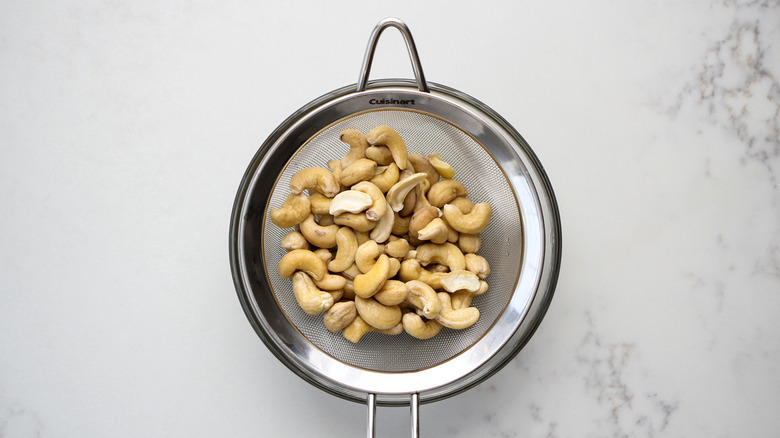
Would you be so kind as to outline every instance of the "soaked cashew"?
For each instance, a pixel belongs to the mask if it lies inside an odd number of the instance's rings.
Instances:
[[[316,222],[321,226],[326,227],[324,226],[334,225],[335,221],[333,216],[329,214],[325,214],[321,215],[318,215],[318,217],[316,217]]]
[[[416,172],[422,172],[427,174],[428,185],[422,190],[425,191],[437,182],[438,182],[440,176],[436,169],[431,164],[427,158],[421,154],[417,153],[408,153],[408,161],[414,168]]]
[[[477,277],[484,280],[490,273],[490,267],[488,261],[484,257],[471,253],[464,255],[465,259],[466,269],[472,272],[477,275]]]
[[[327,165],[328,169],[332,172],[335,177],[337,181],[340,181],[343,168],[343,167],[340,160],[330,160],[332,161],[328,161]]]
[[[430,223],[433,219],[441,217],[442,213],[438,208],[431,206],[425,207],[418,210],[413,214],[409,223],[408,232],[410,236],[410,243],[415,244],[420,244],[421,242],[419,238],[418,232]]]
[[[361,192],[366,194],[371,198],[372,203],[365,212],[367,219],[374,221],[379,221],[388,208],[384,193],[382,192],[380,188],[370,181],[363,181],[352,186],[351,190]]]
[[[310,245],[304,236],[298,231],[293,230],[289,232],[282,238],[280,243],[282,248],[289,251],[296,249],[309,249]]]
[[[370,181],[380,188],[383,193],[387,193],[393,185],[397,183],[399,179],[400,175],[400,171],[398,167],[395,163],[390,163],[387,167],[385,171],[380,174],[373,177]]]
[[[428,202],[432,205],[440,208],[451,201],[460,196],[467,196],[469,192],[459,181],[451,179],[445,179],[434,184],[428,191],[427,196]]]
[[[316,286],[324,291],[332,292],[342,290],[346,285],[346,278],[340,275],[327,274],[320,280],[313,280]]]
[[[394,219],[392,231],[392,234],[400,236],[407,234],[409,231],[409,225],[411,217],[399,217],[398,213],[394,213]]]
[[[392,163],[395,164],[391,153],[388,147],[384,146],[370,146],[366,151],[366,157],[374,161],[379,165],[388,165]]]
[[[480,313],[478,309],[474,307],[467,307],[458,309],[454,309],[451,302],[450,294],[443,292],[437,293],[441,303],[441,310],[435,320],[444,326],[453,329],[464,329],[470,327],[476,323],[479,318]]]
[[[336,195],[330,203],[329,214],[335,216],[345,212],[356,213],[362,212],[373,205],[374,203],[373,199],[366,193],[355,190],[346,190]]]
[[[290,228],[300,223],[307,217],[310,212],[310,202],[308,197],[303,194],[290,194],[280,208],[271,210],[270,215],[271,221],[280,228]]]
[[[385,242],[390,236],[394,229],[395,224],[396,214],[391,208],[386,208],[383,215],[369,235],[370,239],[380,243]]]
[[[385,244],[384,250],[389,256],[397,258],[402,258],[408,253],[409,249],[409,244],[407,240],[403,239],[395,239]]]
[[[320,280],[326,275],[327,269],[324,262],[313,252],[309,250],[297,249],[289,252],[283,256],[278,265],[278,270],[281,277],[286,279],[291,277],[297,271],[303,271],[315,279]]]
[[[459,247],[465,254],[478,252],[481,246],[481,238],[480,234],[472,234],[460,233],[458,243]]]
[[[463,196],[459,196],[448,202],[453,205],[454,205],[460,209],[463,214],[469,213],[473,208],[475,204],[467,198]]]
[[[313,251],[315,255],[317,255],[323,262],[326,266],[330,261],[332,258],[332,253],[327,249],[320,248]]]
[[[475,292],[471,292],[464,290],[457,291],[451,294],[451,299],[453,309],[458,309],[471,306],[472,299],[476,296],[485,293],[488,289],[488,283],[480,279],[479,285],[479,289]]]
[[[370,240],[357,247],[355,255],[355,263],[362,273],[368,272],[373,266],[377,258],[381,252],[381,249],[375,240]]]
[[[443,264],[449,267],[451,271],[460,270],[465,269],[465,257],[458,247],[451,243],[447,242],[440,245],[430,243],[426,243],[417,247],[417,258],[423,266],[433,263],[438,263]]]
[[[334,197],[340,190],[340,185],[333,173],[326,169],[318,167],[309,167],[299,171],[290,179],[290,189],[292,193],[299,194],[308,189],[312,189],[330,198]]]
[[[402,262],[399,272],[401,279],[406,282],[413,280],[418,280],[422,281],[435,289],[441,289],[441,281],[445,274],[441,272],[431,272],[423,268],[418,259],[409,259]]]
[[[358,246],[357,238],[354,231],[348,227],[341,227],[336,234],[336,241],[337,251],[335,257],[327,265],[328,269],[333,272],[342,272],[349,268],[355,261],[355,256]]]
[[[433,319],[437,317],[442,309],[442,304],[433,288],[424,282],[419,280],[406,281],[406,285],[409,291],[407,297],[407,301],[422,311],[424,316],[429,319]]]
[[[359,342],[362,337],[366,334],[372,331],[372,327],[368,324],[358,315],[357,315],[350,324],[345,327],[342,331],[342,335],[348,340],[353,343]]]
[[[387,280],[377,293],[372,297],[386,306],[400,305],[405,300],[409,292],[408,288],[404,282],[396,280]]]
[[[442,177],[446,179],[450,179],[454,177],[455,173],[454,169],[440,157],[438,153],[432,153],[434,154],[429,154],[428,159],[430,163],[437,171]]]
[[[310,194],[309,198],[311,207],[311,213],[318,215],[329,214],[330,208],[330,203],[332,198],[329,198],[322,194],[317,192]]]
[[[299,225],[301,234],[312,244],[320,248],[331,248],[336,246],[336,232],[340,229],[338,225],[321,226],[316,222],[313,214],[311,214]]]
[[[323,316],[323,321],[326,328],[332,333],[336,333],[342,330],[351,323],[357,315],[356,305],[355,305],[354,301],[342,301],[334,304],[327,310]]]
[[[426,177],[426,173],[416,173],[393,185],[387,193],[386,198],[389,205],[395,212],[401,211],[403,207],[403,201],[410,191]]]
[[[380,303],[376,300],[372,298],[364,298],[358,295],[354,299],[358,314],[364,321],[374,328],[382,330],[390,329],[396,325],[401,321],[402,313],[399,306],[387,306]]]
[[[371,221],[362,213],[343,213],[333,218],[336,224],[349,227],[356,231],[371,231],[377,224],[377,222]]]
[[[345,186],[351,186],[361,181],[365,181],[374,178],[377,164],[375,161],[365,158],[361,158],[348,166],[343,168],[339,179],[340,183]]]
[[[354,280],[358,275],[362,274],[362,273],[359,269],[356,264],[353,263],[350,267],[340,273],[345,277],[350,280]]]
[[[372,268],[367,272],[356,276],[353,281],[353,286],[355,294],[364,298],[372,297],[384,284],[389,277],[390,269],[390,262],[388,256],[384,254],[380,254]]]
[[[403,326],[402,322],[399,321],[399,323],[392,327],[388,329],[374,329],[375,332],[380,333],[386,335],[399,335],[404,332]]]
[[[328,309],[334,304],[332,296],[328,293],[320,290],[306,273],[299,271],[292,276],[293,292],[295,297],[299,305],[304,312],[310,315],[317,315]]]
[[[394,161],[400,170],[406,169],[408,153],[406,145],[399,133],[389,126],[381,125],[370,130],[366,136],[368,143],[375,146],[380,145],[387,146],[390,151]]]
[[[429,339],[437,335],[441,330],[443,326],[435,320],[424,321],[420,316],[415,313],[411,312],[409,313],[405,313],[402,318],[403,329],[410,335],[421,340]]]
[[[341,167],[345,168],[359,159],[364,158],[366,150],[369,146],[365,134],[355,129],[347,129],[341,132],[339,139],[343,142],[350,146],[350,149],[344,157],[340,161]]]
[[[462,233],[473,234],[479,233],[485,229],[489,224],[492,213],[492,209],[489,203],[477,203],[474,207],[468,214],[463,214],[460,209],[450,204],[446,205],[442,208],[444,218],[454,229]]]
[[[422,241],[429,241],[436,244],[442,244],[448,241],[449,232],[449,228],[441,218],[435,218],[424,227],[418,231],[418,239]]]
[[[480,285],[479,279],[475,273],[467,270],[457,270],[446,274],[442,279],[441,283],[443,288],[448,292],[454,292],[464,290],[471,292],[475,292],[479,289]]]

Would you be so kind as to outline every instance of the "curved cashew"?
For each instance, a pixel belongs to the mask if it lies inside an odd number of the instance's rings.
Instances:
[[[333,298],[329,293],[319,290],[308,275],[304,272],[298,271],[293,275],[292,282],[294,295],[299,305],[304,312],[310,315],[316,315],[330,308],[333,304]]]
[[[346,278],[340,275],[327,274],[320,280],[313,280],[315,285],[324,291],[330,292],[339,291],[343,289],[346,285]]]
[[[339,182],[333,174],[329,170],[318,167],[309,167],[299,171],[290,179],[290,189],[293,194],[299,194],[308,189],[313,189],[326,196],[332,198],[340,191],[340,186]]]
[[[362,273],[370,271],[381,251],[377,242],[373,240],[370,240],[357,247],[355,255],[355,263]]]
[[[354,301],[342,301],[334,304],[326,311],[323,317],[323,321],[326,328],[332,333],[336,333],[342,330],[352,322],[357,315],[357,311]]]
[[[435,273],[427,270],[422,267],[417,259],[410,259],[402,261],[399,273],[401,280],[408,282],[414,280],[418,280],[422,281],[435,289],[441,289],[441,280],[445,274],[440,272]]]
[[[480,279],[479,284],[479,289],[475,292],[471,292],[464,290],[459,291],[452,293],[451,298],[452,305],[454,309],[458,309],[468,307],[471,305],[472,300],[475,296],[480,295],[486,292],[488,288],[488,283]]]
[[[343,298],[349,300],[354,300],[355,295],[354,291],[353,280],[346,277],[346,284],[343,290]]]
[[[388,207],[384,194],[378,186],[369,181],[363,181],[351,187],[351,190],[361,192],[368,195],[373,202],[365,212],[366,216],[369,220],[376,221],[381,219]]]
[[[350,150],[346,154],[340,161],[342,168],[345,168],[359,159],[365,158],[365,151],[369,146],[365,134],[355,129],[347,129],[341,132],[339,139],[343,142],[350,146]]]
[[[392,154],[387,146],[370,146],[366,151],[366,157],[374,161],[379,165],[388,165],[392,163],[395,164],[393,160]]]
[[[349,227],[356,231],[371,231],[377,224],[377,222],[371,221],[362,213],[343,213],[334,217],[334,221],[336,224]]]
[[[403,180],[393,185],[387,193],[386,198],[389,205],[395,212],[401,211],[403,207],[403,201],[412,189],[424,179],[426,178],[426,173],[416,173]]]
[[[392,233],[393,234],[400,236],[407,234],[409,231],[409,226],[411,217],[401,217],[398,213],[394,213],[394,220],[393,224]]]
[[[450,204],[454,205],[460,209],[463,214],[469,213],[473,208],[475,204],[467,198],[463,196],[459,196],[449,202]]]
[[[467,196],[469,192],[459,181],[452,179],[445,179],[432,185],[427,194],[427,198],[431,205],[435,206],[440,208],[457,197],[462,196]]]
[[[447,228],[448,233],[447,237],[447,241],[451,243],[457,243],[459,240],[460,233],[456,230],[448,223],[444,219],[443,221]]]
[[[342,272],[349,268],[355,261],[355,256],[358,246],[357,239],[353,230],[348,227],[340,227],[336,234],[336,239],[337,251],[335,257],[328,264],[328,269],[333,272]]]
[[[398,238],[389,242],[385,244],[385,253],[392,257],[398,258],[402,258],[408,254],[409,248],[409,244],[407,240]]]
[[[399,306],[386,306],[380,303],[376,300],[372,298],[364,298],[358,295],[354,301],[356,305],[358,315],[367,323],[373,327],[380,330],[386,330],[391,328],[398,324],[401,320],[402,314]]]
[[[492,213],[492,209],[489,203],[477,203],[474,207],[468,214],[463,214],[460,209],[452,205],[445,205],[442,210],[445,220],[456,230],[462,233],[473,234],[479,233],[485,229],[489,224]]]
[[[427,206],[429,207],[424,207],[418,210],[413,214],[409,223],[408,234],[409,232],[411,243],[416,244],[420,243],[418,232],[432,221],[433,219],[441,217],[442,213],[439,209],[433,206]]]
[[[340,160],[332,160],[327,162],[328,169],[332,172],[335,177],[337,181],[340,181],[343,168],[343,167]]]
[[[342,169],[339,179],[340,183],[345,186],[350,186],[362,181],[369,180],[374,178],[377,164],[375,161],[365,158],[360,158],[348,166]]]
[[[399,260],[395,258],[389,257],[390,267],[388,278],[391,278],[396,276],[400,270],[401,264]]]
[[[442,177],[446,179],[450,179],[454,177],[455,172],[451,166],[443,160],[437,153],[432,153],[434,154],[429,154],[428,159],[430,163]]]
[[[428,188],[438,182],[440,176],[436,169],[434,168],[426,157],[421,154],[417,153],[408,153],[408,161],[414,168],[416,172],[423,172],[427,174]]]
[[[460,249],[465,253],[474,253],[478,252],[481,246],[481,238],[480,234],[471,234],[461,233],[458,242]]]
[[[432,264],[426,267],[426,269],[432,272],[436,273],[440,272],[442,273],[446,273],[450,272],[449,268],[445,265],[440,264],[436,263],[437,264]]]
[[[387,335],[400,335],[404,331],[402,322],[399,321],[399,323],[392,327],[388,329],[376,329],[374,330],[375,332]]]
[[[403,329],[412,336],[418,339],[429,339],[437,335],[441,331],[442,325],[435,320],[425,321],[418,315],[415,313],[411,312],[409,313],[405,313],[402,318]]]
[[[405,301],[409,291],[405,283],[397,280],[387,280],[377,293],[372,297],[382,304],[388,306],[398,305]]]
[[[383,193],[387,193],[392,186],[398,182],[400,175],[400,171],[398,167],[395,163],[390,163],[387,167],[385,171],[380,174],[373,177],[370,181],[380,188]]]
[[[394,228],[396,220],[396,214],[390,208],[386,208],[382,216],[370,234],[369,237],[375,241],[381,243],[385,242],[390,236]]]
[[[450,295],[441,291],[438,295],[442,306],[439,314],[436,318],[437,322],[446,327],[453,329],[465,329],[475,324],[479,318],[480,313],[478,309],[474,307],[467,307],[458,309],[454,309],[452,305]]]
[[[462,290],[466,290],[470,292],[475,292],[479,289],[480,285],[479,279],[475,273],[467,270],[457,270],[446,274],[442,279],[441,283],[443,288],[448,292],[454,292]]]
[[[458,247],[451,243],[447,242],[440,245],[430,243],[426,243],[417,247],[417,258],[423,266],[433,263],[440,263],[448,266],[452,271],[465,269],[465,257]]]
[[[310,214],[300,225],[300,231],[307,240],[312,244],[320,248],[331,248],[336,246],[336,232],[340,229],[338,225],[321,226],[316,222],[313,214]]]
[[[416,197],[416,201],[414,207],[414,212],[420,209],[431,205],[426,196],[424,192],[428,189],[422,186],[428,184],[428,180],[423,180],[420,185],[416,186],[413,191],[415,192]]]
[[[317,223],[321,226],[327,226],[334,225],[335,223],[334,216],[333,216],[329,214],[322,214],[324,215],[319,215],[316,219]]]
[[[414,186],[410,192],[406,196],[403,200],[403,204],[401,209],[398,213],[399,215],[405,217],[413,214],[417,205],[417,194],[420,190],[420,184]],[[423,179],[422,182],[426,182]]]
[[[278,270],[281,277],[286,279],[291,277],[297,271],[303,271],[315,279],[320,280],[326,275],[327,269],[324,262],[313,252],[309,250],[297,249],[289,252],[283,256],[278,265]]]
[[[270,215],[271,221],[280,228],[289,228],[295,226],[306,218],[310,212],[310,202],[308,197],[303,194],[289,194],[287,198],[280,208],[271,210]]]
[[[374,128],[365,136],[369,144],[376,146],[377,145],[384,145],[388,147],[395,163],[401,170],[405,169],[407,165],[408,152],[405,144],[399,133],[389,126],[382,125]]]
[[[329,214],[330,208],[331,199],[322,194],[318,192],[314,192],[309,197],[311,208],[311,213],[318,215]]]
[[[310,247],[309,243],[306,239],[300,232],[293,230],[288,233],[282,238],[280,243],[282,248],[289,251],[296,249],[309,249]]]
[[[406,281],[406,285],[409,291],[407,298],[407,301],[417,308],[421,310],[426,318],[432,319],[437,317],[442,309],[442,305],[433,288],[424,282],[419,280]]]
[[[313,251],[315,255],[317,255],[323,262],[327,267],[327,265],[330,261],[332,257],[332,254],[328,249],[320,248]]]
[[[353,286],[356,296],[360,296],[366,298],[373,296],[384,284],[389,277],[390,269],[390,262],[388,256],[384,254],[380,254],[374,266],[367,272],[356,276],[353,281]]]
[[[371,206],[374,202],[370,196],[363,192],[355,190],[346,190],[336,195],[330,203],[329,214],[335,216],[345,212],[356,213],[361,212]]]
[[[354,280],[358,275],[362,274],[362,273],[357,266],[353,263],[352,265],[345,270],[340,273],[347,278],[349,280]]]
[[[490,273],[490,267],[488,261],[484,257],[471,253],[464,255],[465,259],[466,269],[474,273],[479,278],[484,280]]]
[[[350,324],[345,327],[342,331],[342,335],[348,340],[353,343],[359,342],[362,337],[367,333],[372,331],[372,327],[368,324],[358,315],[357,315]]]
[[[448,240],[449,233],[448,228],[444,221],[440,218],[435,218],[424,227],[418,231],[418,239],[422,241],[429,241],[436,244],[442,244]]]

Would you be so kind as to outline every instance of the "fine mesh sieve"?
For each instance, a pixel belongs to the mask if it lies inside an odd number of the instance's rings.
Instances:
[[[410,32],[400,19],[385,19],[377,25],[371,37],[358,84],[330,92],[294,113],[267,139],[250,164],[239,189],[233,211],[230,242],[232,271],[238,294],[248,318],[269,349],[294,372],[317,387],[353,401],[369,401],[369,436],[373,436],[373,404],[412,405],[413,437],[417,432],[417,403],[433,401],[456,394],[486,379],[510,360],[529,339],[547,309],[557,280],[560,254],[560,223],[552,190],[542,168],[528,145],[503,118],[475,99],[450,88],[425,81]],[[480,254],[488,260],[491,270],[488,292],[475,298],[472,304],[480,310],[480,319],[474,326],[461,330],[444,329],[432,339],[420,340],[405,334],[390,336],[370,332],[356,345],[325,329],[321,316],[311,316],[300,310],[292,291],[292,281],[280,277],[276,267],[286,252],[279,243],[288,230],[279,228],[267,220],[269,210],[280,207],[289,193],[290,177],[306,167],[325,167],[328,161],[341,158],[349,148],[339,140],[339,133],[348,127],[366,132],[378,125],[389,125],[399,132],[410,152],[439,153],[456,171],[456,179],[468,188],[471,201],[490,203],[494,212],[489,227],[483,231]],[[398,28],[406,40],[417,82],[401,80],[367,81],[377,38],[386,27]]]

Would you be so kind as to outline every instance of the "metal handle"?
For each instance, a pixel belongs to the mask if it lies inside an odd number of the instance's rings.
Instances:
[[[375,428],[376,404],[376,395],[371,393],[367,394],[367,438],[375,438],[376,429]],[[410,405],[411,433],[411,438],[419,438],[419,393],[411,394]]]
[[[384,19],[378,23],[371,34],[364,58],[362,67],[357,85],[357,92],[363,92],[366,88],[371,66],[378,39],[382,32],[389,27],[394,27],[400,31],[405,41],[412,65],[419,90],[423,92],[430,92],[425,79],[417,51],[413,38],[409,29],[403,21],[397,18],[390,17]]]

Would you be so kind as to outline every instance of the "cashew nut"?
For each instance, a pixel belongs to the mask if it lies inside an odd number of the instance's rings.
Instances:
[[[374,145],[386,145],[390,151],[394,161],[400,170],[406,169],[408,153],[405,143],[398,132],[389,126],[381,125],[370,130],[366,137],[369,144]]]
[[[326,328],[332,333],[336,333],[342,330],[352,322],[357,315],[357,311],[354,301],[343,301],[341,302],[337,302],[327,310],[323,316],[323,321]]]
[[[344,157],[340,161],[342,168],[345,168],[359,159],[365,158],[365,151],[369,146],[365,134],[355,129],[347,129],[341,132],[339,139],[343,142],[350,146],[350,149]]]
[[[431,205],[435,206],[440,208],[457,197],[468,195],[468,191],[463,184],[456,180],[452,179],[446,179],[436,183],[430,187],[427,194],[427,198]]]
[[[386,208],[383,215],[369,235],[370,238],[377,242],[383,243],[389,238],[394,228],[396,220],[396,213],[389,208]]]
[[[349,268],[354,263],[356,251],[358,247],[357,239],[353,230],[348,227],[340,227],[336,234],[336,241],[337,251],[335,257],[328,264],[328,269],[333,272],[342,272]]]
[[[426,196],[424,192],[428,189],[424,185],[428,184],[428,180],[423,180],[420,185],[416,186],[413,191],[415,193],[416,199],[414,207],[414,212],[420,209],[431,205]]]
[[[365,322],[377,329],[384,330],[392,328],[401,321],[402,313],[399,306],[386,306],[380,303],[376,300],[372,298],[364,298],[358,295],[354,299],[358,313]]]
[[[367,333],[372,331],[372,327],[368,324],[358,315],[357,315],[350,324],[345,327],[342,331],[342,335],[348,340],[353,343],[359,342],[362,337]]]
[[[313,251],[315,255],[317,255],[323,262],[326,266],[330,261],[332,258],[332,254],[328,249],[320,248]]]
[[[326,169],[318,167],[309,167],[299,171],[290,179],[290,189],[293,194],[299,194],[308,189],[313,189],[322,194],[330,198],[334,197],[340,191],[340,185],[333,173]]]
[[[462,233],[473,234],[479,233],[485,229],[489,224],[492,213],[492,209],[489,203],[477,203],[472,210],[467,214],[463,214],[459,208],[449,204],[444,206],[442,210],[445,220],[456,230]]]
[[[402,281],[407,282],[413,280],[418,280],[422,281],[435,289],[441,289],[441,280],[445,274],[440,272],[436,273],[428,271],[422,267],[417,259],[407,259],[402,262],[399,272]]]
[[[442,309],[442,305],[433,288],[424,282],[419,280],[412,280],[405,283],[409,291],[407,297],[407,301],[422,311],[424,316],[429,319],[432,319],[437,317]]]
[[[321,226],[316,222],[313,214],[310,214],[300,225],[300,231],[307,240],[312,244],[320,248],[331,248],[336,246],[336,232],[340,229],[338,225]]]
[[[449,294],[444,292],[437,293],[441,303],[441,309],[439,314],[436,318],[437,322],[446,327],[453,329],[465,329],[475,324],[479,318],[480,313],[478,309],[474,307],[467,307],[458,309],[454,309],[451,302],[451,298]]]
[[[370,196],[363,192],[355,190],[346,190],[336,195],[330,203],[329,214],[335,216],[345,212],[356,213],[362,212],[372,205],[374,202]]]
[[[333,218],[336,224],[349,227],[356,231],[371,231],[377,224],[377,222],[371,221],[362,213],[343,213]]]
[[[464,255],[465,259],[466,269],[474,273],[479,278],[484,280],[490,273],[490,267],[488,261],[484,257],[471,253]]]
[[[400,171],[398,167],[395,163],[390,163],[387,167],[385,171],[380,174],[373,177],[370,181],[380,188],[383,193],[387,193],[393,185],[397,183],[399,179],[400,175]]]
[[[327,162],[328,169],[332,172],[335,177],[337,181],[340,181],[343,168],[343,167],[340,160],[332,160]]]
[[[390,269],[390,262],[388,256],[384,254],[380,254],[372,268],[367,272],[356,276],[353,281],[353,286],[356,296],[360,296],[366,298],[373,296],[384,284],[389,277]]]
[[[473,298],[486,292],[488,288],[488,283],[480,279],[479,284],[479,289],[475,292],[471,292],[464,290],[457,291],[451,294],[451,298],[452,306],[455,309],[465,308],[470,306]]]
[[[398,258],[402,258],[408,253],[409,249],[409,244],[407,240],[403,239],[395,239],[385,244],[385,253],[392,257]]]
[[[399,212],[403,207],[403,201],[410,191],[426,177],[426,173],[416,173],[403,180],[400,181],[393,185],[387,193],[386,198],[389,205],[395,212]]]
[[[435,168],[431,164],[427,158],[421,154],[417,153],[408,153],[408,161],[414,168],[416,172],[423,172],[427,174],[428,188],[436,183],[439,179],[439,174]]]
[[[311,207],[311,213],[318,215],[329,214],[330,208],[330,203],[332,198],[329,198],[322,194],[317,192],[310,194],[309,198]]]
[[[369,181],[363,181],[352,186],[351,190],[361,192],[368,195],[371,199],[372,203],[365,212],[367,219],[374,221],[379,221],[388,208],[384,193],[373,183]]]
[[[446,241],[444,244],[439,245],[431,243],[426,243],[417,247],[417,258],[423,266],[433,263],[440,263],[448,266],[452,271],[465,269],[465,259],[463,254],[457,246]]]
[[[454,205],[460,209],[463,214],[469,213],[473,208],[475,204],[467,198],[463,196],[459,196],[449,202],[450,204]]]
[[[421,242],[418,235],[418,232],[427,225],[435,218],[441,217],[442,213],[439,209],[433,206],[427,206],[429,207],[424,207],[418,210],[413,214],[409,223],[408,232],[410,236],[410,242],[413,244],[418,244]]]
[[[450,179],[454,177],[455,173],[452,167],[441,158],[438,153],[432,153],[434,154],[429,154],[428,158],[429,162],[444,179]]]
[[[383,166],[391,164],[394,164],[392,154],[387,146],[370,146],[366,151],[366,157],[374,161],[379,165]]]
[[[303,194],[289,194],[287,198],[280,208],[274,209],[270,211],[270,217],[272,222],[280,228],[289,228],[295,226],[306,218],[310,212],[310,202],[308,197]]]
[[[448,240],[449,233],[448,228],[444,221],[440,218],[435,218],[424,227],[418,231],[418,239],[422,241],[429,241],[436,244],[442,244]]]
[[[442,279],[441,284],[444,289],[449,292],[454,292],[462,290],[466,290],[470,292],[476,292],[480,286],[479,279],[475,273],[467,270],[457,270],[446,274]]]
[[[388,329],[374,329],[375,332],[387,335],[400,335],[404,331],[402,322],[399,321],[396,325]]]
[[[300,232],[293,230],[286,234],[281,240],[280,244],[283,249],[290,251],[296,249],[309,249],[310,247],[309,243],[306,239]]]
[[[405,300],[409,292],[409,291],[405,283],[397,280],[387,280],[377,293],[372,297],[386,306],[400,305]]]
[[[370,240],[357,247],[355,255],[355,263],[362,273],[368,272],[373,266],[381,251],[377,242],[373,240]]]
[[[411,312],[409,313],[405,313],[402,318],[403,329],[412,336],[418,339],[429,339],[437,335],[441,331],[442,325],[435,320],[424,321],[420,316],[415,313]]]
[[[313,280],[316,286],[324,291],[330,292],[342,290],[346,285],[346,278],[340,275],[327,274],[320,280]]]
[[[304,312],[310,315],[317,315],[331,307],[333,304],[333,298],[329,293],[320,291],[309,276],[305,272],[298,271],[292,276],[293,293],[299,305]]]
[[[353,263],[352,265],[345,270],[341,272],[341,274],[350,280],[354,280],[358,275],[362,274],[362,273],[359,269],[356,264]]]
[[[348,166],[343,168],[339,179],[340,183],[345,186],[351,186],[361,181],[369,180],[373,178],[377,164],[375,161],[366,158],[362,158],[357,160]]]
[[[327,271],[325,264],[315,253],[309,250],[299,249],[295,249],[284,255],[280,261],[278,266],[278,270],[281,277],[286,279],[291,277],[297,271],[303,271],[315,279],[320,280],[326,275]]]
[[[461,233],[458,242],[460,249],[465,253],[474,253],[478,252],[481,246],[481,238],[480,234],[471,234]]]
[[[388,277],[389,278],[395,277],[398,273],[400,271],[401,263],[398,259],[391,257],[389,257],[390,268],[389,272]]]
[[[343,294],[342,298],[349,300],[354,300],[355,295],[354,291],[353,280],[348,278],[345,275],[346,282],[345,286],[343,290]]]
[[[392,234],[399,235],[399,236],[407,234],[409,231],[409,226],[411,217],[399,217],[398,213],[394,213],[394,220],[392,228]]]

